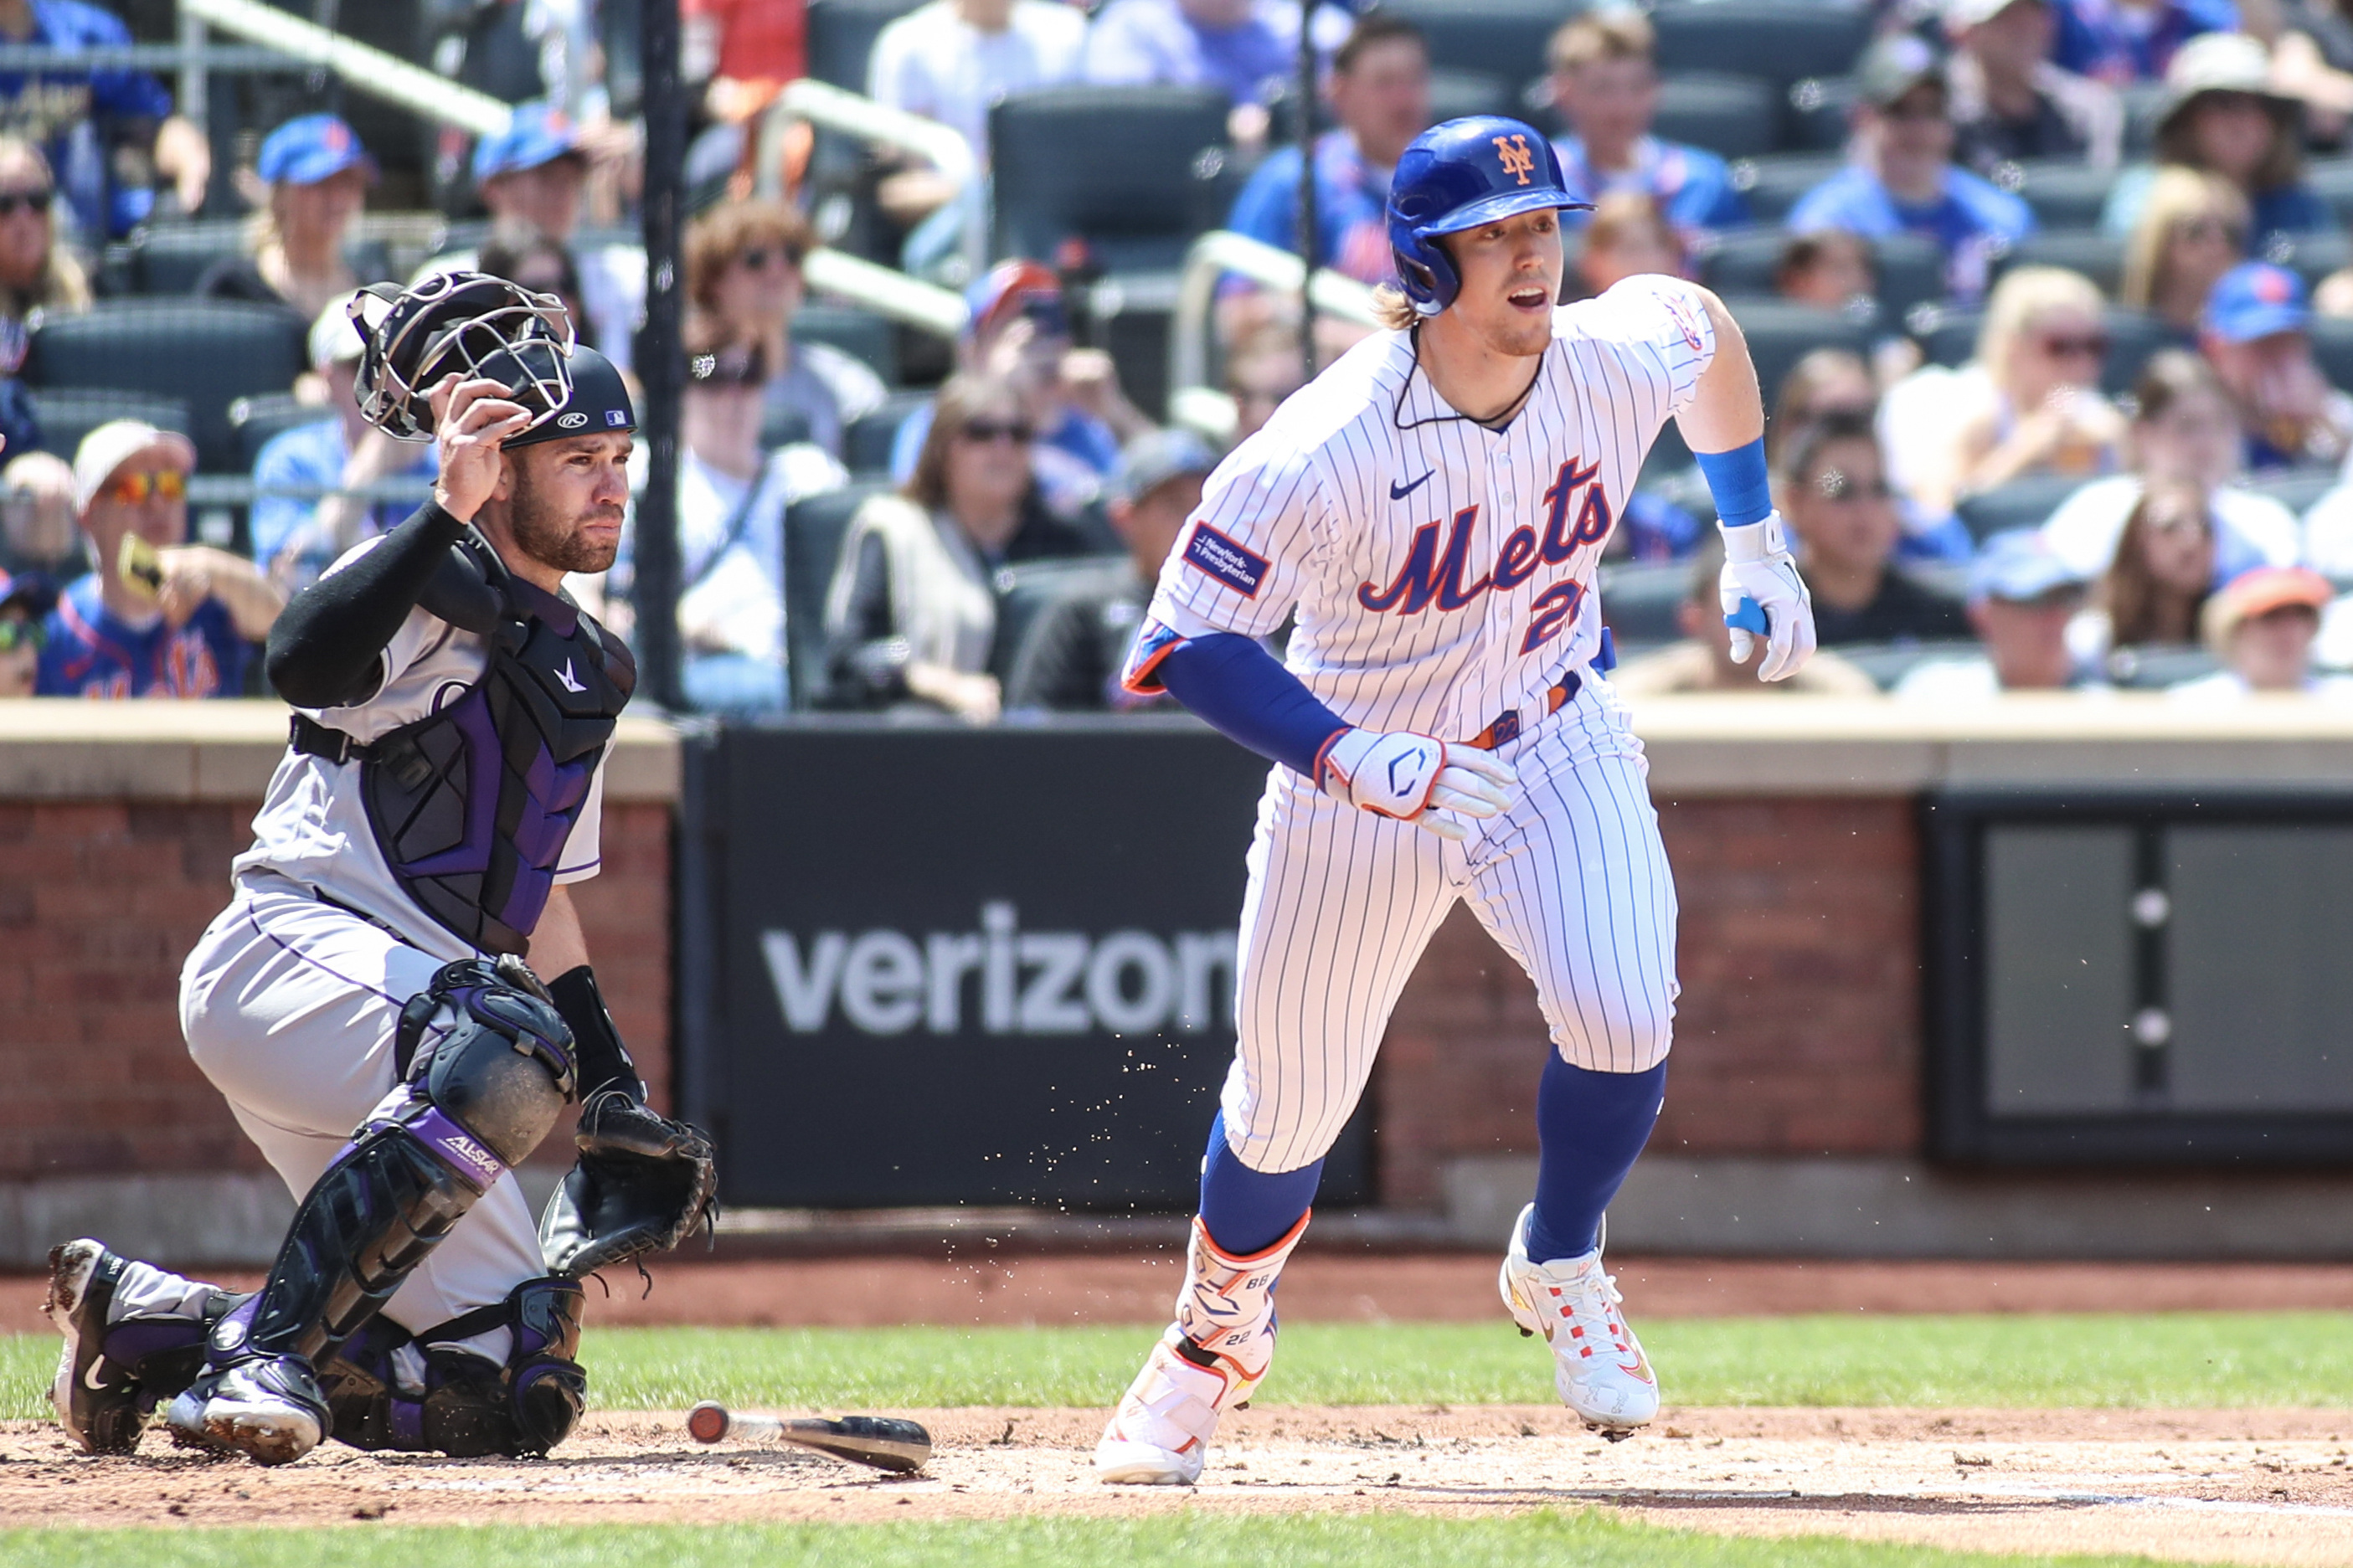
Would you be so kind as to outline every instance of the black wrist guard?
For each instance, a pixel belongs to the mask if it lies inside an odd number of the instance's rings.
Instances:
[[[605,1089],[618,1088],[631,1099],[643,1102],[646,1091],[628,1053],[619,1038],[599,991],[591,967],[584,963],[550,982],[547,988],[557,1010],[573,1031],[581,1103]]]

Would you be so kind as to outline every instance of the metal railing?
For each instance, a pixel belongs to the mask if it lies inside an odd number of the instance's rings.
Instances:
[[[437,122],[455,126],[478,136],[503,133],[512,116],[508,104],[396,57],[255,0],[178,0],[185,41],[202,42],[195,35],[205,26],[216,28],[298,60],[332,70],[347,87],[389,102]]]
[[[1210,384],[1208,373],[1209,337],[1216,298],[1221,279],[1229,273],[1277,292],[1297,295],[1304,284],[1314,310],[1368,326],[1379,325],[1369,287],[1328,268],[1317,268],[1311,279],[1298,256],[1229,230],[1206,233],[1190,247],[1184,260],[1171,327],[1170,394],[1172,407],[1208,406],[1200,395],[1223,396]]]
[[[911,153],[924,159],[956,187],[955,201],[967,201],[981,171],[962,134],[943,124],[814,79],[805,79],[789,83],[765,114],[758,128],[760,176],[765,195],[780,195],[774,183],[779,163],[777,139],[787,122],[797,120],[857,139]],[[971,278],[978,278],[987,266],[988,226],[985,213],[975,210],[960,239]]]

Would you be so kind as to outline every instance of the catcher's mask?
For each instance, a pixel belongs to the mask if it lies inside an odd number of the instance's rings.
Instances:
[[[347,310],[364,344],[354,387],[363,418],[401,440],[425,440],[435,433],[428,393],[447,376],[475,377],[495,358],[493,378],[509,386],[512,398],[532,412],[533,431],[563,407],[571,395],[572,327],[562,301],[553,294],[533,292],[501,278],[463,270],[435,274],[404,289],[382,283],[360,290]]]

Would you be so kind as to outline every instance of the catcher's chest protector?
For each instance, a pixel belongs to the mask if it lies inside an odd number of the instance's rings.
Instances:
[[[439,711],[384,736],[363,753],[362,786],[368,816],[390,870],[416,904],[462,940],[486,953],[522,953],[549,897],[559,858],[637,675],[628,648],[575,605],[510,575],[488,548],[470,540],[462,544],[481,563],[502,604],[481,680]]]

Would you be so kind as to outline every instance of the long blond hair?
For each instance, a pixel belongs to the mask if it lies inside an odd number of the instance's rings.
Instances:
[[[0,286],[0,316],[21,318],[35,308],[72,312],[88,310],[94,297],[84,270],[69,247],[58,242],[54,215],[49,221],[50,238],[42,275],[32,289],[22,289]],[[34,170],[50,189],[53,204],[58,194],[52,169],[39,146],[16,134],[0,134],[0,169],[19,163]]]
[[[2174,232],[2181,223],[2200,216],[2216,216],[2245,237],[2251,226],[2250,207],[2244,194],[2222,176],[2184,165],[2161,167],[2150,184],[2147,200],[2127,241],[2118,303],[2137,311],[2152,310]]]
[[[2004,274],[1989,295],[1975,355],[1998,387],[2007,390],[2018,347],[2027,328],[2036,317],[2055,310],[2076,308],[2097,319],[2105,301],[2096,285],[2080,273],[2054,266],[2020,266]]]

